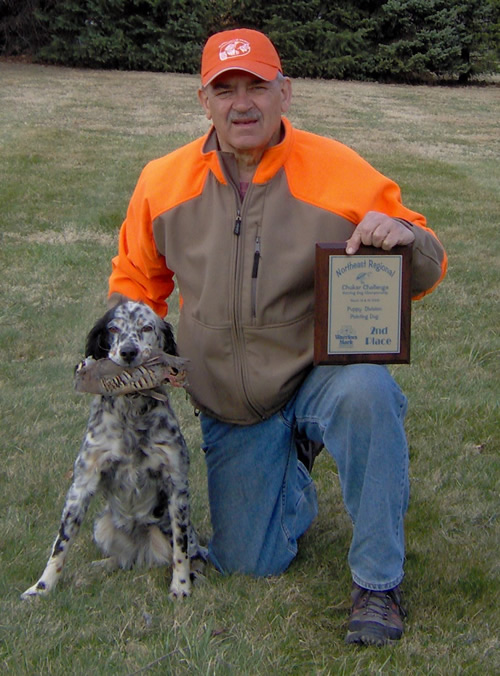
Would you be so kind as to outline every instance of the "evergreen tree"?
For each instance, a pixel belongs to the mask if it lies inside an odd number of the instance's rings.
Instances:
[[[209,1],[193,0],[64,0],[53,5],[42,14],[43,21],[51,27],[51,40],[40,52],[40,57],[46,61],[64,63],[71,65],[125,69],[142,69],[181,72],[196,72],[199,67],[200,52],[205,36],[205,26]]]
[[[326,0],[0,0],[0,54],[36,54],[41,61],[77,66],[186,72],[198,72],[202,46],[207,37],[217,31],[238,26],[255,28],[268,34],[279,50],[285,71],[289,76],[417,82],[445,78],[466,82],[472,75],[495,70],[498,64],[499,0],[337,0],[333,2]]]
[[[498,61],[498,0],[412,0],[338,0],[334,3],[323,0],[225,0],[219,0],[223,7],[224,25],[215,28],[242,26],[260,29],[267,33],[279,49],[286,72],[293,76],[333,78],[372,79],[415,82],[445,77],[457,77],[462,81],[467,80],[472,74],[495,68]]]
[[[296,0],[289,2],[282,0],[271,2],[264,0],[236,0],[230,3],[229,13],[233,25],[254,28],[264,31],[272,40],[280,53],[285,72],[291,76],[334,78],[343,78],[356,77],[360,71],[363,57],[363,42],[366,31],[364,21],[369,14],[370,6],[382,4],[381,0],[368,2],[355,3],[350,0],[343,0],[333,3],[322,0]]]
[[[495,12],[494,3],[482,0],[461,0],[451,3],[447,0],[386,0],[373,18],[370,40],[374,47],[367,75],[379,79],[417,81],[446,77],[456,77],[465,82],[475,71],[473,55],[478,61],[491,53],[492,36],[490,27]]]
[[[0,54],[9,55],[31,55],[36,53],[37,49],[47,41],[48,37],[47,32],[37,16],[38,10],[44,8],[51,0],[0,0]]]

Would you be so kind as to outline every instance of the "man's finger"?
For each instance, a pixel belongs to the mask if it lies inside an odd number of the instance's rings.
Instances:
[[[349,239],[346,243],[346,254],[350,255],[355,254],[358,250],[361,243],[361,233],[356,229]]]

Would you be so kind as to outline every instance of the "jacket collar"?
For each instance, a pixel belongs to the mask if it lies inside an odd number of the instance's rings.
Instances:
[[[292,147],[294,132],[293,126],[287,118],[282,117],[282,121],[283,133],[281,141],[276,145],[266,149],[253,177],[252,183],[265,183],[270,180],[279,170],[284,165]],[[227,169],[233,165],[233,155],[229,153],[224,153],[220,149],[215,129],[213,125],[204,138],[202,148],[202,154],[208,163],[210,168],[220,182],[226,185],[227,181],[226,176]]]

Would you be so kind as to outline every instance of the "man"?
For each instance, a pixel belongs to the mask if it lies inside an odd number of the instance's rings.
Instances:
[[[207,468],[209,496],[213,533],[209,548],[210,561],[221,571],[275,576],[286,569],[297,553],[297,541],[317,515],[317,499],[311,476],[297,456],[297,449],[325,447],[337,464],[345,506],[353,522],[353,536],[348,559],[353,578],[352,605],[347,642],[383,644],[402,635],[403,627],[399,585],[403,577],[404,544],[403,521],[408,501],[408,453],[403,424],[407,401],[385,367],[373,365],[312,366],[315,242],[344,240],[351,255],[363,244],[390,250],[395,246],[413,244],[413,296],[418,299],[433,289],[446,273],[446,254],[421,215],[402,206],[398,187],[341,143],[296,130],[284,116],[291,103],[291,80],[283,76],[279,55],[265,35],[244,29],[214,34],[204,46],[199,100],[212,126],[207,135],[148,165],[142,173],[130,203],[110,281],[110,303],[125,297],[144,301],[164,316],[175,276],[183,301],[178,328],[179,353],[190,360],[190,395],[199,410]]]

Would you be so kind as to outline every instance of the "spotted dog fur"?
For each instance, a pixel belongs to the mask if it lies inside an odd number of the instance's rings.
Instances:
[[[201,570],[206,551],[199,544],[190,520],[188,476],[188,451],[176,418],[167,397],[158,400],[145,394],[134,393],[118,396],[94,396],[85,436],[74,466],[73,482],[66,496],[59,530],[44,572],[38,581],[21,595],[22,599],[47,595],[58,582],[70,547],[78,532],[92,497],[99,491],[104,495],[106,506],[95,522],[94,539],[107,558],[95,563],[109,569],[172,564],[173,569],[170,590],[171,598],[189,596],[192,578]],[[170,354],[176,354],[176,346],[170,325],[164,322],[143,303],[125,302],[110,310],[91,330],[87,339],[86,355],[96,359],[109,358],[121,366],[134,367],[146,359],[153,348],[160,348]]]

